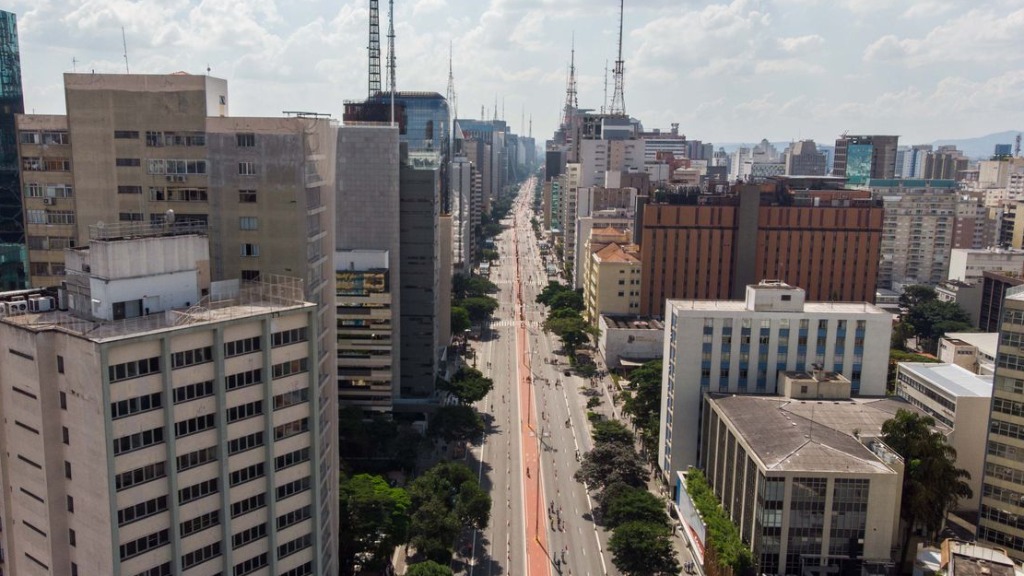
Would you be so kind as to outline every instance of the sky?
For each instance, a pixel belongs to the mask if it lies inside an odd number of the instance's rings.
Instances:
[[[677,123],[688,138],[717,143],[810,138],[829,144],[842,132],[900,134],[902,143],[922,143],[1024,128],[1024,0],[625,0],[623,43],[625,109],[649,130]],[[279,116],[284,110],[328,113],[340,119],[344,101],[366,97],[368,0],[8,0],[4,9],[18,13],[26,112],[63,114],[63,72],[124,73],[123,26],[131,73],[207,73],[228,80],[232,116]],[[496,108],[517,134],[531,132],[540,142],[549,137],[561,118],[573,36],[580,107],[598,110],[605,104],[605,71],[616,59],[620,4],[615,0],[395,0],[397,89],[447,92],[450,43],[459,117],[492,117]],[[380,0],[382,43],[386,48],[387,0]],[[613,81],[608,73],[608,101]]]

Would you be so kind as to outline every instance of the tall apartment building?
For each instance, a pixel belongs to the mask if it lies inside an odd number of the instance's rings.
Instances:
[[[1012,558],[1019,562],[1024,560],[1024,524],[1020,521],[1024,514],[1024,502],[1020,499],[1024,491],[1024,448],[1021,441],[1024,419],[1021,408],[1024,404],[1024,358],[1020,344],[1024,340],[1024,288],[1018,286],[1007,290],[999,330],[999,344],[992,393],[992,401],[977,534],[978,540],[1004,548]]]
[[[19,176],[19,160],[17,152],[18,139],[15,124],[15,116],[24,112],[19,43],[16,16],[10,12],[0,10],[0,243],[24,244],[24,222],[22,214],[22,192]]]
[[[632,210],[617,208],[615,209],[605,209],[594,211],[588,216],[577,218],[575,228],[578,241],[576,242],[571,281],[574,289],[583,288],[589,263],[587,259],[593,252],[589,244],[593,230],[612,226],[624,229],[631,228],[634,218]],[[626,239],[625,243],[633,243]]]
[[[989,333],[998,332],[1002,316],[1002,310],[1007,292],[1010,288],[1024,285],[1024,274],[1014,273],[1002,273],[990,271],[984,271],[982,275],[979,313],[978,330]]]
[[[147,75],[64,74],[66,116],[25,115],[17,117],[31,285],[52,287],[64,280],[63,248],[85,245],[91,225],[151,222],[172,211],[176,221],[210,224],[210,278],[254,280],[274,274],[303,277],[307,300],[317,305],[319,426],[323,469],[337,470],[336,429],[337,410],[334,374],[334,296],[330,281],[334,272],[329,243],[333,228],[334,149],[337,125],[318,117],[270,118],[229,117],[228,86],[224,79],[183,74]],[[336,510],[336,481],[325,477],[322,504]],[[325,562],[334,562],[333,528],[328,526]]]
[[[937,151],[926,154],[923,171],[921,177],[927,179],[953,179],[959,181],[962,177],[962,172],[968,168],[969,159],[953,146],[940,146]]]
[[[866,135],[855,136],[844,135],[836,140],[832,176],[846,177],[850,184],[861,184],[872,178],[879,179],[890,179],[895,177],[898,136]]]
[[[0,356],[0,446],[0,517],[3,521],[1,568],[4,574],[277,574],[290,576],[335,574],[329,551],[336,520],[321,498],[337,475],[317,459],[326,449],[321,434],[316,305],[305,302],[301,280],[266,276],[257,281],[210,283],[207,238],[191,232],[202,225],[141,222],[92,227],[88,247],[68,251],[66,282],[58,299],[46,296],[6,303],[0,333],[6,349]],[[66,302],[68,311],[54,309]]]
[[[916,284],[936,285],[947,278],[954,233],[959,194],[956,190],[945,188],[884,188],[874,189],[882,198],[884,209],[884,216],[881,247],[881,257],[878,273],[878,286],[899,291],[901,286]]]
[[[787,371],[809,372],[814,368],[839,373],[849,381],[853,395],[884,396],[886,388],[886,370],[892,321],[890,314],[868,303],[805,302],[805,291],[779,282],[763,282],[746,287],[746,300],[670,300],[667,305],[662,395],[664,402],[660,418],[660,466],[665,474],[703,463],[704,456],[697,454],[700,443],[700,403],[704,392],[773,394],[778,392],[780,373]]]
[[[997,221],[989,218],[989,210],[985,203],[985,197],[981,194],[976,193],[972,194],[961,194],[958,198],[956,209],[955,229],[952,248],[984,248],[997,245]]]
[[[456,273],[469,275],[476,261],[474,253],[474,212],[479,220],[479,207],[474,205],[474,199],[479,202],[479,194],[474,194],[474,180],[473,176],[476,171],[472,163],[464,156],[455,156],[450,163],[449,172],[449,194],[452,222],[453,265]]]
[[[667,299],[740,299],[746,286],[769,277],[803,287],[811,299],[821,301],[874,301],[884,209],[864,191],[822,188],[836,184],[829,178],[780,178],[766,184],[738,186],[733,194],[699,197],[676,194],[658,195],[638,213],[642,264],[641,315],[662,317]]]

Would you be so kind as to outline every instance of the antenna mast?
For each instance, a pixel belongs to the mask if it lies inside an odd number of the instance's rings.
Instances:
[[[575,69],[574,58],[575,54],[574,41],[574,32],[572,36],[571,55],[566,91],[566,99],[563,116],[563,125],[567,126],[571,123],[571,119],[575,111],[578,107],[577,90],[577,85],[575,75]]]
[[[609,113],[613,115],[618,115],[622,116],[626,115],[624,100],[623,82],[624,64],[622,56],[622,42],[623,30],[624,8],[624,0],[620,0],[620,15],[618,45],[618,58],[615,63],[614,72],[614,89],[612,101]]]
[[[380,61],[381,51],[380,47],[379,14],[379,0],[369,0],[369,42],[368,46],[369,64],[368,97],[372,98],[376,95],[381,92],[381,66]]]
[[[391,124],[393,127],[395,120],[395,103],[396,81],[396,66],[394,20],[394,0],[389,0],[389,9],[388,54],[389,86],[391,105]]]
[[[608,101],[608,63],[606,58],[604,70],[604,89],[603,102],[601,110],[602,114],[606,113],[607,109]]]
[[[122,25],[122,33],[123,51],[123,55],[125,63],[126,70],[126,74],[130,74],[128,58],[127,51],[126,39],[124,27]]]

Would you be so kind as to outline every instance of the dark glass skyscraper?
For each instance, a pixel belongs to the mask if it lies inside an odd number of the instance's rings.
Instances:
[[[12,12],[0,11],[0,243],[25,243],[22,215],[21,191],[18,166],[17,137],[15,122],[15,115],[24,113],[24,109],[16,17]]]

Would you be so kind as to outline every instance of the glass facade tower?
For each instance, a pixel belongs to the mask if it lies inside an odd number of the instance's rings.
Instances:
[[[21,191],[18,167],[17,137],[15,122],[15,115],[24,113],[18,34],[15,14],[0,10],[0,242],[23,244],[25,240],[22,213]]]

